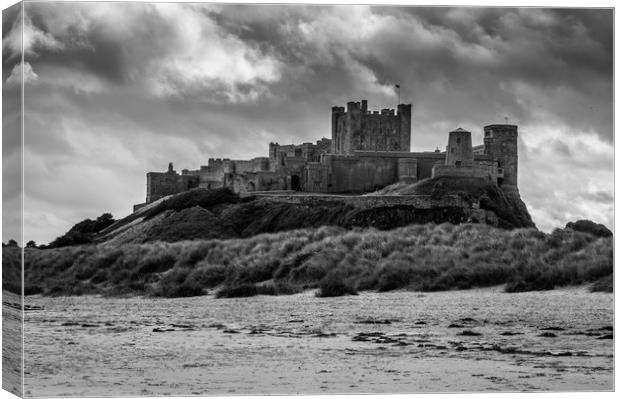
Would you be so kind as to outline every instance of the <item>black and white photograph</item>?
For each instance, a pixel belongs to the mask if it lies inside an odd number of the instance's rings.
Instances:
[[[2,8],[2,388],[20,397],[115,397],[554,392],[614,392],[614,7],[549,7],[452,5],[170,2],[23,1]]]

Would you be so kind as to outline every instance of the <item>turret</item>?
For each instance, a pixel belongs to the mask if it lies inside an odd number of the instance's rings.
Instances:
[[[274,159],[278,158],[277,157],[277,151],[279,147],[279,145],[276,141],[276,143],[270,142],[269,147],[269,158]]]
[[[503,170],[503,178],[498,179],[499,186],[505,189],[517,189],[518,171],[518,129],[516,125],[500,124],[492,124],[484,127],[484,154],[489,155],[498,161],[498,167]]]
[[[452,166],[459,166],[472,165],[474,158],[472,150],[472,144],[471,133],[461,128],[459,128],[449,133],[449,140],[447,148],[445,164]]]

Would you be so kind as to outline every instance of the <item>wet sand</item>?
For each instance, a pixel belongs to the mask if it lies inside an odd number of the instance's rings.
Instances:
[[[45,298],[37,296],[27,298],[25,364],[25,395],[30,396],[75,396],[281,394],[460,392],[499,391],[608,391],[613,389],[613,294],[588,292],[580,287],[552,291],[509,294],[501,292],[501,288],[431,293],[400,292],[370,293],[338,298],[315,298],[312,291],[290,296],[216,299],[211,296],[179,299],[72,297]]]

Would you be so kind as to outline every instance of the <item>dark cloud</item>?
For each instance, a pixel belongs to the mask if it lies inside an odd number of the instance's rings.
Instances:
[[[133,78],[132,74],[139,73],[144,63],[161,54],[172,44],[169,39],[172,35],[169,27],[148,4],[124,3],[114,4],[114,14],[102,20],[94,18],[87,20],[85,24],[81,18],[98,5],[86,3],[76,3],[64,6],[51,2],[27,6],[27,15],[33,30],[39,30],[50,34],[63,45],[61,52],[56,48],[46,48],[44,42],[34,46],[32,56],[39,64],[62,66],[88,71],[115,84],[125,84]],[[124,18],[128,16],[138,22],[129,27]],[[58,20],[62,20],[59,30]],[[68,15],[63,19],[66,10]]]
[[[611,225],[611,214],[605,202],[614,193],[609,179],[613,157],[612,98],[613,10],[510,8],[440,8],[343,6],[104,3],[26,3],[26,59],[33,72],[26,88],[27,157],[32,166],[28,175],[32,182],[30,197],[37,207],[30,216],[37,241],[53,238],[87,213],[111,210],[119,216],[144,197],[144,173],[174,161],[177,168],[196,168],[212,156],[239,158],[266,155],[269,141],[290,142],[313,141],[330,135],[330,107],[366,97],[371,108],[395,107],[397,99],[393,84],[400,84],[403,101],[413,102],[412,145],[417,151],[444,147],[447,131],[460,125],[471,130],[477,143],[482,141],[482,126],[508,118],[521,127],[520,187],[538,225],[547,229],[575,215],[590,216]],[[14,32],[3,23],[3,55],[11,56],[10,38]],[[43,218],[45,212],[56,211],[57,218]],[[5,83],[11,74],[5,70]]]

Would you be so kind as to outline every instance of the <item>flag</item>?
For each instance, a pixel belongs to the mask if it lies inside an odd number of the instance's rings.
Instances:
[[[400,85],[396,84],[398,85],[395,85],[395,88],[400,89]]]

